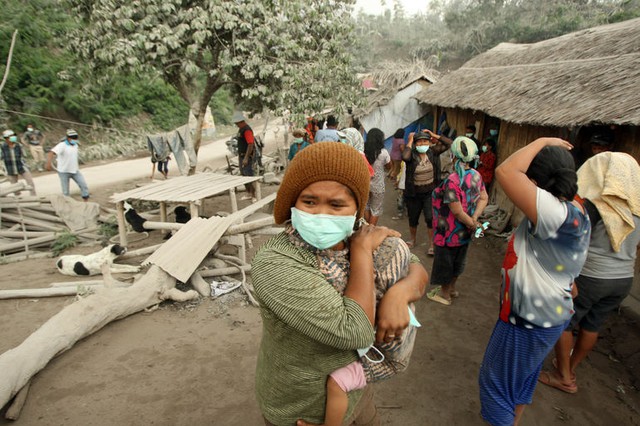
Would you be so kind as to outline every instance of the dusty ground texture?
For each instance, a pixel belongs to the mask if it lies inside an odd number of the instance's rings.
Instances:
[[[30,392],[18,425],[261,425],[261,417],[254,398],[254,368],[261,335],[259,310],[247,305],[246,299],[239,291],[215,300],[209,299],[186,303],[164,303],[154,312],[137,314],[110,324],[57,357],[33,378]],[[376,386],[378,408],[385,425],[480,425],[477,375],[485,346],[497,317],[503,240],[487,237],[474,243],[469,253],[467,268],[459,283],[460,297],[449,308],[424,299],[417,303],[417,317],[423,326],[418,335],[411,365],[406,373]],[[533,405],[527,408],[522,425],[640,425],[640,332],[637,318],[624,310],[609,320],[596,349],[578,370],[579,392],[572,396],[539,384],[535,393]],[[13,348],[63,307],[74,302],[72,297],[43,299],[0,300],[0,353]],[[69,279],[57,273],[52,258],[2,265],[2,288],[26,288],[47,287],[49,283]],[[379,223],[409,233],[406,220],[394,221],[395,193],[388,187],[384,214]],[[431,261],[423,238],[413,250],[430,272]],[[229,210],[227,198],[219,197],[206,203],[207,211]],[[130,182],[95,195],[94,200],[107,203],[109,194],[133,187]],[[133,249],[154,243],[160,236],[153,235],[149,239],[131,244]],[[93,247],[78,247],[66,253],[92,252]],[[0,426],[11,423],[0,419]],[[418,233],[426,232],[422,223]]]

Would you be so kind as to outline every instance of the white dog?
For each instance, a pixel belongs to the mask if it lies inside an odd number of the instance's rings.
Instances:
[[[135,266],[114,264],[115,259],[126,252],[127,249],[117,244],[111,244],[98,252],[87,255],[68,255],[62,256],[57,260],[56,265],[61,274],[73,276],[88,276],[101,274],[101,268],[104,263],[108,264],[109,268],[112,273],[132,273],[139,272],[140,268]]]

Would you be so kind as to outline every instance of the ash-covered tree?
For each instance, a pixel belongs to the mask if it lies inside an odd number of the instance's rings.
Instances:
[[[238,103],[248,110],[258,111],[264,108],[277,111],[287,109],[294,113],[319,111],[328,105],[345,108],[357,101],[359,88],[352,67],[350,49],[353,20],[350,14],[355,0],[66,0],[80,21],[80,29],[72,33],[71,46],[98,72],[159,73],[165,81],[174,87],[191,107],[198,120],[194,143],[197,151],[200,144],[202,123],[207,106],[213,94],[227,85]]]

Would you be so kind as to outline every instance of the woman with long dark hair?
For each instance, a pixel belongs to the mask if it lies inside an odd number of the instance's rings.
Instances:
[[[376,225],[383,212],[383,205],[385,189],[385,170],[389,170],[391,159],[388,152],[384,146],[384,134],[379,128],[373,128],[369,130],[365,143],[364,152],[367,160],[374,170],[374,174],[371,180],[369,198],[364,215],[365,220],[372,225]]]

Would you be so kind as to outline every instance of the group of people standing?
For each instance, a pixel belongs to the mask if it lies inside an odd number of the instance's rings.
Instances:
[[[39,172],[45,169],[49,171],[53,169],[53,161],[56,160],[56,168],[60,181],[63,195],[69,196],[69,181],[74,180],[81,190],[81,197],[85,202],[90,198],[89,189],[83,176],[79,169],[78,144],[78,133],[72,129],[67,129],[65,137],[44,155],[45,138],[42,132],[29,123],[21,140],[12,129],[5,129],[2,134],[4,141],[0,146],[0,157],[3,161],[6,173],[11,183],[17,183],[19,178],[24,179],[29,186],[31,195],[36,195],[35,184],[25,157],[25,146],[29,148],[30,154]]]
[[[330,129],[332,143],[319,143],[316,133],[312,144],[305,129],[296,131],[287,169],[274,206],[275,221],[286,226],[285,231],[262,246],[252,261],[253,284],[262,307],[263,333],[256,373],[257,398],[266,425],[353,424],[379,425],[369,384],[404,370],[410,356],[417,327],[412,304],[426,294],[430,300],[448,306],[460,294],[455,285],[465,266],[467,249],[474,233],[482,229],[479,219],[488,201],[487,186],[495,179],[526,217],[511,236],[503,264],[500,308],[497,321],[486,349],[479,373],[481,416],[492,425],[517,425],[538,381],[571,394],[577,391],[575,368],[591,349],[605,317],[630,292],[636,252],[640,239],[640,184],[624,185],[640,178],[640,166],[628,154],[607,152],[594,156],[576,173],[571,144],[559,138],[539,138],[510,156],[494,172],[497,132],[479,147],[469,126],[464,136],[453,138],[427,130],[404,135],[397,131],[393,138],[402,140],[400,153],[384,149],[384,134],[378,129],[370,129],[364,137],[358,128]],[[386,176],[404,176],[403,199],[408,212],[410,235],[405,243],[394,230],[374,225],[380,217]],[[424,216],[429,236],[428,254],[434,254],[428,293],[429,275],[409,249],[415,245],[419,219]],[[553,371],[542,371],[543,361],[555,346],[556,358]],[[443,174],[439,156],[449,152],[452,168]],[[571,330],[580,327],[575,344]]]

